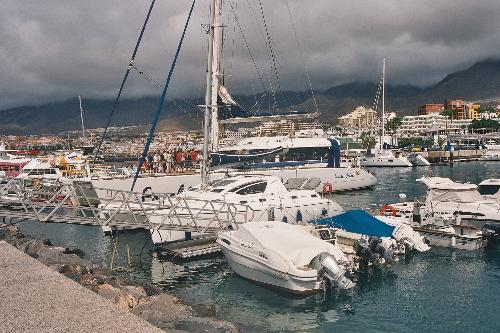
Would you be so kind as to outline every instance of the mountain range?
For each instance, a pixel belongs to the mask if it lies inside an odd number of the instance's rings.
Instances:
[[[475,64],[467,69],[450,74],[435,85],[423,88],[407,85],[403,86],[386,85],[386,109],[401,115],[415,114],[418,106],[425,103],[441,103],[446,99],[464,99],[468,101],[500,101],[500,60],[486,60]],[[26,106],[0,110],[0,134],[52,134],[64,131],[80,129],[80,111],[77,97],[69,100],[36,106]],[[323,121],[328,122],[333,121],[340,116],[349,112],[359,105],[372,106],[378,84],[370,82],[354,82],[315,92],[315,98]],[[203,104],[201,99],[178,99],[167,101],[157,130],[181,129],[201,129],[202,113],[196,105]],[[121,100],[111,124],[115,126],[142,125],[146,128],[153,118],[159,96],[149,96],[140,98]],[[86,128],[105,127],[114,100],[84,99],[84,103]],[[316,107],[310,93],[288,91],[276,93],[276,101],[280,110],[314,111]],[[270,94],[256,101],[255,96],[233,96],[244,109],[250,109],[257,103],[263,108],[272,104]]]

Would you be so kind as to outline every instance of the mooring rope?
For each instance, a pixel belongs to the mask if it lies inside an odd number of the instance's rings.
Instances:
[[[149,148],[153,138],[157,124],[159,120],[169,85],[183,42],[192,14],[196,0],[193,0],[179,43],[173,60],[165,82],[162,94],[157,108],[155,117],[152,124],[144,149],[140,158],[139,163],[136,170],[131,188],[131,191],[133,191],[139,174],[142,166],[146,158],[149,151]]]
[[[108,118],[107,123],[104,130],[96,150],[94,157],[93,164],[95,164],[98,155],[99,155],[102,145],[104,141],[113,116],[117,107],[120,98],[131,69],[134,67],[134,62],[139,46],[141,42],[148,22],[154,5],[156,0],[152,0],[151,4],[148,11],[147,15],[142,27],[139,37],[137,41],[130,61],[128,65],[124,76],[117,96],[115,100],[111,111]]]

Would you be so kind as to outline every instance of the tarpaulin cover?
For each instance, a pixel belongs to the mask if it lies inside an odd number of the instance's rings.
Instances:
[[[349,232],[378,237],[391,237],[392,233],[395,228],[379,220],[362,210],[351,210],[339,215],[334,216],[332,217],[324,218],[312,221],[313,224],[326,225],[345,230]]]

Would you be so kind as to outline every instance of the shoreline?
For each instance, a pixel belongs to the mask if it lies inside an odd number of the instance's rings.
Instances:
[[[35,236],[25,235],[13,224],[0,224],[0,239],[11,245],[47,266],[54,271],[74,281],[104,298],[118,308],[129,312],[159,328],[171,332],[238,332],[236,325],[230,322],[216,318],[215,310],[209,306],[201,304],[191,304],[147,282],[140,282],[124,278],[101,266],[84,259],[85,253],[78,249],[73,249],[54,246],[49,239]]]

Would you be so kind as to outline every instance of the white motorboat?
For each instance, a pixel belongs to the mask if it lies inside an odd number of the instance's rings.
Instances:
[[[288,190],[279,178],[272,176],[250,175],[245,176],[241,175],[208,182],[206,189],[201,184],[191,188],[177,195],[177,198],[182,199],[181,204],[175,208],[176,219],[191,219],[194,211],[198,212],[196,219],[201,228],[205,224],[214,223],[217,214],[227,214],[228,205],[234,205],[236,211],[231,213],[235,216],[237,222],[267,221],[271,220],[295,223],[307,221],[324,216],[338,215],[344,211],[339,204],[327,198],[323,198],[314,191],[310,190]],[[181,240],[187,240],[196,235],[188,232],[167,230],[152,230],[153,243],[158,244]],[[156,215],[151,218],[153,223],[161,223],[161,216]],[[204,209],[208,202],[212,202],[211,209]],[[164,214],[172,214],[172,211],[165,211]]]
[[[411,162],[413,166],[430,166],[430,162],[424,157],[420,154],[414,153],[407,155],[407,159]]]
[[[299,294],[313,293],[320,291],[330,284],[335,287],[342,289],[352,288],[354,284],[345,274],[351,270],[351,263],[338,247],[314,236],[300,226],[274,222],[260,222],[241,224],[238,229],[220,232],[216,241],[221,247],[222,251],[233,271],[237,274],[252,281]]]
[[[344,213],[329,217],[319,219],[311,222],[317,230],[310,230],[314,234],[318,234],[322,239],[331,241],[335,244],[343,246],[342,249],[344,253],[353,253],[360,258],[364,264],[380,264],[386,262],[391,262],[397,260],[397,255],[403,254],[413,251],[424,252],[430,250],[423,238],[409,226],[405,225],[392,226],[362,210],[351,210]]]
[[[454,182],[448,178],[434,177],[425,177],[417,180],[425,184],[428,188],[425,201],[425,206],[427,211],[432,213],[434,216],[449,219],[456,215],[460,216],[461,224],[465,226],[471,226],[479,228],[483,228],[487,224],[500,224],[500,204],[493,200],[485,199],[477,190],[478,186],[474,184]]]
[[[410,226],[424,238],[426,243],[433,247],[442,247],[466,250],[477,250],[486,246],[488,242],[487,239],[488,235],[484,230],[466,225],[456,224],[456,219],[446,220],[432,216],[409,213],[404,213],[399,216],[383,215],[376,217],[385,223],[396,226],[405,225]],[[402,206],[400,204],[390,205],[396,209]]]
[[[371,156],[365,156],[359,158],[359,164],[363,167],[411,167],[414,165],[404,156],[398,152],[394,153],[389,150],[381,150],[376,152]]]
[[[487,145],[486,148],[487,149],[484,155],[482,156],[481,156],[480,160],[485,161],[500,161],[500,145]]]

